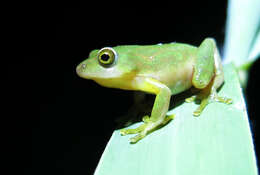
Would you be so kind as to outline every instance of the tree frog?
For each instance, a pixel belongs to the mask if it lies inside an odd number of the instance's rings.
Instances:
[[[136,143],[152,131],[171,120],[173,116],[166,116],[168,110],[171,96],[187,90],[192,87],[200,90],[198,94],[186,99],[186,102],[192,102],[197,99],[201,100],[199,107],[194,111],[193,116],[199,116],[203,110],[211,101],[216,101],[228,104],[232,103],[232,99],[218,96],[217,89],[224,83],[224,76],[220,57],[214,38],[207,38],[197,47],[187,44],[179,43],[175,43],[151,45],[127,45],[112,47],[105,47],[99,50],[95,50],[91,51],[88,58],[77,66],[76,71],[80,77],[93,80],[103,86],[111,88],[118,88],[126,90],[131,90],[142,91],[156,95],[153,107],[150,116],[143,117],[143,124],[134,129],[123,129],[120,131],[121,135],[134,134],[138,134],[130,139],[130,143]]]

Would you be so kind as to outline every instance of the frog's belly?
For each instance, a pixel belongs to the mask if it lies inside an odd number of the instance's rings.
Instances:
[[[176,94],[177,94],[184,91],[188,89],[192,86],[191,80],[187,81],[183,80],[178,80],[180,81],[174,82],[176,83],[172,85],[168,85],[168,86],[170,89],[173,95]]]
[[[193,65],[191,64],[187,64],[181,68],[178,68],[178,70],[174,69],[167,71],[167,74],[162,74],[164,75],[156,74],[160,76],[157,76],[158,80],[167,85],[170,89],[173,95],[184,91],[188,89],[192,86],[193,67]]]

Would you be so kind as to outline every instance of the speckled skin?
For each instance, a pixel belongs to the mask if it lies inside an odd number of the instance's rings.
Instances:
[[[202,101],[200,106],[193,114],[198,117],[202,111],[209,102],[214,100],[230,104],[232,100],[217,96],[217,88],[223,83],[224,79],[221,62],[214,39],[206,38],[199,47],[192,46],[187,44],[176,43],[152,45],[143,46],[135,45],[118,46],[110,49],[116,53],[116,60],[109,66],[102,65],[99,61],[99,50],[92,51],[87,59],[77,66],[77,73],[80,77],[93,80],[103,86],[128,90],[138,90],[157,95],[150,117],[146,116],[143,118],[144,124],[135,129],[124,129],[120,131],[122,135],[139,133],[134,137],[130,139],[133,144],[138,141],[160,125],[167,123],[174,116],[166,116],[168,109],[171,95],[177,94],[186,90],[193,86],[201,90],[200,94],[187,99],[188,103],[200,97]]]

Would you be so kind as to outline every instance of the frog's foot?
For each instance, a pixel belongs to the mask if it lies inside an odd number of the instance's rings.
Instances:
[[[147,135],[152,131],[156,129],[158,126],[167,124],[168,122],[174,118],[174,115],[170,115],[165,117],[163,121],[155,121],[155,122],[150,120],[150,117],[146,115],[146,116],[143,117],[143,122],[145,122],[138,127],[134,129],[124,129],[120,130],[120,134],[124,136],[124,135],[133,134],[138,134],[134,137],[130,138],[130,142],[132,143],[136,143],[137,142],[143,138]]]
[[[227,104],[231,104],[232,103],[232,99],[224,97],[222,97],[218,96],[216,92],[212,92],[210,95],[206,96],[204,95],[206,94],[201,93],[185,99],[185,101],[191,103],[189,102],[193,102],[197,100],[197,99],[201,101],[200,105],[199,106],[193,113],[193,115],[197,117],[201,114],[204,109],[209,103],[214,102],[214,101],[223,103]]]
[[[195,101],[197,97],[198,96],[194,95],[190,97],[185,99],[185,102],[190,103]]]

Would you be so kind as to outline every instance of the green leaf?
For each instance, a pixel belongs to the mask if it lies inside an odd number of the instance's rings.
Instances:
[[[95,171],[95,175],[192,175],[256,175],[257,173],[255,154],[245,104],[242,93],[237,74],[233,66],[230,64],[224,66],[225,79],[225,83],[218,93],[222,96],[225,96],[233,99],[233,104],[229,105],[214,102],[208,105],[200,117],[193,117],[192,113],[198,105],[191,103],[184,103],[168,112],[176,114],[175,119],[170,122],[165,126],[147,136],[136,144],[130,144],[129,141],[130,136],[121,136],[118,129],[113,134],[107,145],[105,150]],[[136,127],[139,123],[130,127]]]
[[[224,62],[226,63],[233,62],[237,67],[242,65],[245,63],[254,61],[260,53],[260,0],[228,0],[228,7],[226,25],[226,29],[224,51]]]
[[[253,60],[257,59],[260,55],[260,23],[259,25],[258,32],[255,38],[254,44],[252,48],[249,56],[249,60]]]

